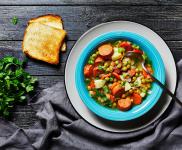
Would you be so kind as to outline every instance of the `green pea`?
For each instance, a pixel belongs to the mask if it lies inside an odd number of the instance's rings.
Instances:
[[[114,79],[111,77],[108,79],[112,82]]]
[[[138,74],[139,70],[137,67],[135,70]]]
[[[109,68],[110,71],[113,71],[113,67],[111,65]]]
[[[131,64],[131,60],[130,59],[126,62],[129,64]]]
[[[107,63],[106,61],[104,64],[105,67],[108,67],[109,65],[108,61]]]
[[[133,80],[136,80],[136,77],[134,75]]]
[[[121,68],[122,66],[122,64],[120,62],[117,66],[117,68]]]
[[[94,61],[92,60],[88,60],[88,64],[94,64]]]
[[[111,79],[108,77],[106,77],[105,80],[108,81]]]
[[[142,79],[141,82],[144,83],[145,83],[145,79]]]
[[[122,70],[125,71],[127,70],[127,67],[123,67]]]
[[[92,57],[94,58],[98,55],[95,54],[93,54]]]
[[[129,63],[126,67],[129,69],[130,67]]]
[[[112,104],[113,109],[114,108],[118,105],[114,102],[113,104]]]
[[[118,61],[117,59],[115,62],[115,63],[117,66],[119,62]]]
[[[123,63],[124,66],[127,66],[128,63],[125,61]]]
[[[97,56],[99,53],[99,51],[96,51]]]
[[[109,72],[110,70],[110,68],[107,68],[106,71]]]

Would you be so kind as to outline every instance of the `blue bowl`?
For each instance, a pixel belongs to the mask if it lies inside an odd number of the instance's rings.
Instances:
[[[113,31],[115,32],[110,32],[97,37],[90,42],[84,49],[79,58],[77,62],[75,74],[75,81],[76,87],[80,97],[84,103],[92,112],[101,117],[109,120],[116,121],[125,121],[134,119],[143,115],[147,112],[156,104],[160,97],[162,93],[162,89],[156,83],[152,83],[152,85],[151,89],[152,93],[145,98],[143,102],[139,105],[135,106],[129,110],[124,112],[116,109],[110,109],[103,106],[98,103],[92,98],[90,96],[87,89],[85,84],[84,79],[83,69],[85,64],[88,59],[88,58],[99,45],[105,42],[110,41],[122,39],[128,40],[139,45],[140,47],[147,55],[152,62],[153,69],[154,71],[154,75],[158,80],[164,84],[165,82],[165,68],[161,57],[158,51],[157,50],[148,40],[141,36],[137,34],[129,32],[117,31]]]

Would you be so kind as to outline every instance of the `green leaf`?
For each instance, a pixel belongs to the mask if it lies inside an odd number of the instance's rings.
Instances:
[[[26,100],[26,93],[28,93],[34,90],[34,87],[37,80],[37,78],[32,77],[29,73],[25,72],[23,68],[23,62],[20,61],[16,58],[11,56],[7,56],[1,59],[0,60],[0,115],[6,117],[8,117],[10,113],[9,113],[14,106],[18,102],[22,102]]]
[[[12,19],[12,24],[16,25],[18,23],[18,19],[15,15]]]
[[[27,93],[31,92],[32,90],[33,92],[34,87],[30,85],[29,84],[26,88]]]
[[[26,96],[21,96],[20,99],[20,101],[24,101],[26,98]]]
[[[33,84],[37,82],[39,80],[37,78],[33,77],[30,79],[30,83]]]

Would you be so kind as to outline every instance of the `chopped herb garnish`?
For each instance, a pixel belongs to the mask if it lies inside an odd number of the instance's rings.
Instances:
[[[16,25],[18,23],[18,19],[15,15],[12,19],[12,24]]]
[[[37,78],[33,77],[28,73],[24,71],[23,66],[24,62],[19,61],[17,58],[9,56],[3,57],[5,58],[0,59],[0,115],[4,117],[8,117],[10,113],[10,112],[16,103],[18,103],[25,102],[26,98],[26,95],[34,90],[35,84],[37,82]]]

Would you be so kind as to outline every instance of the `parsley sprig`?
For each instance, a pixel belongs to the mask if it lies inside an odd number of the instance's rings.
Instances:
[[[18,19],[15,15],[12,19],[12,24],[15,25],[18,23]]]
[[[37,80],[37,78],[33,77],[28,73],[24,71],[23,67],[24,65],[24,60],[23,62],[18,60],[17,58],[11,56],[7,56],[1,59],[0,60],[0,116],[7,117],[10,115],[10,112],[16,103],[26,102],[26,95],[34,90],[35,84]]]

